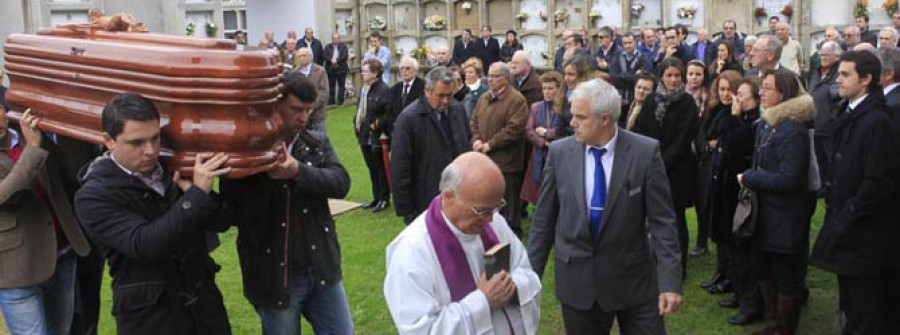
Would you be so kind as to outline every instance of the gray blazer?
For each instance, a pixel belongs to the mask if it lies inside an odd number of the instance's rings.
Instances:
[[[57,254],[57,240],[51,214],[34,189],[34,179],[38,179],[51,200],[60,220],[62,230],[75,252],[82,257],[90,252],[90,247],[74,215],[71,201],[64,190],[59,162],[44,149],[26,145],[24,150],[16,164],[6,154],[0,154],[0,235],[0,288],[11,288],[38,284],[51,277],[55,269]]]
[[[588,310],[596,301],[604,311],[616,311],[632,307],[657,298],[660,292],[680,293],[682,277],[674,211],[665,170],[657,141],[619,128],[610,185],[599,239],[595,244],[589,232],[588,206],[585,197],[585,144],[576,141],[574,136],[552,142],[544,170],[539,198],[531,226],[528,252],[533,269],[542,276],[551,247],[556,244],[555,263],[557,300],[572,307]]]

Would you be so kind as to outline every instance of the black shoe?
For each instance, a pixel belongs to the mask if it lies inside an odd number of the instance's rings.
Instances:
[[[737,300],[733,297],[730,298],[721,300],[718,303],[719,306],[725,308],[735,308],[739,307],[739,304]]]
[[[727,320],[729,324],[734,325],[746,325],[751,324],[757,322],[760,318],[758,314],[743,314],[739,313],[736,315],[731,317]]]
[[[707,289],[711,286],[717,284],[722,281],[725,280],[725,276],[720,272],[716,272],[713,277],[709,280],[705,282],[700,285],[702,289]]]
[[[694,249],[690,251],[689,255],[691,258],[698,257],[705,255],[708,253],[708,249],[704,247],[703,248],[699,247],[695,247]]]
[[[362,206],[363,209],[367,209],[375,207],[379,202],[379,200],[375,199],[372,200],[372,201],[365,203]]]
[[[726,279],[718,283],[707,288],[707,291],[712,294],[720,294],[729,293],[733,292],[733,284],[730,279]]]
[[[381,201],[374,207],[373,208],[373,212],[379,212],[384,210],[388,208],[389,206],[389,202],[387,201]]]

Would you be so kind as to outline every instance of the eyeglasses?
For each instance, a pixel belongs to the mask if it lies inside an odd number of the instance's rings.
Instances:
[[[501,203],[497,206],[493,208],[483,209],[477,209],[473,206],[470,207],[470,209],[474,215],[481,217],[485,217],[492,216],[497,213],[501,211],[507,204],[505,199],[501,199]]]

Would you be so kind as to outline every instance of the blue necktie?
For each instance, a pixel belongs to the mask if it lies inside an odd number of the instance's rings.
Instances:
[[[607,188],[606,187],[605,172],[603,167],[601,158],[605,154],[606,150],[605,148],[591,148],[590,151],[593,155],[595,160],[594,183],[594,188],[590,204],[589,219],[592,237],[597,240],[601,228],[601,225],[606,199]]]

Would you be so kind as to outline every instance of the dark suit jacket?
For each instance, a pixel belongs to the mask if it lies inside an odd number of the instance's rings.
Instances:
[[[700,42],[696,42],[691,44],[691,48],[696,58],[701,60],[706,66],[712,63],[716,58],[718,44],[711,41],[707,39],[705,49],[703,53],[704,54],[700,54],[699,49]]]
[[[605,311],[617,311],[656,299],[660,292],[680,292],[682,279],[674,213],[658,142],[619,128],[606,206],[598,239],[594,241],[590,234],[588,208],[585,192],[585,144],[577,142],[573,136],[552,142],[544,169],[540,194],[529,234],[528,253],[532,266],[539,276],[543,274],[551,248],[555,244],[556,293],[559,301],[579,309],[590,309],[595,302]]]
[[[491,64],[500,60],[499,56],[500,52],[500,46],[498,40],[492,37],[488,39],[487,45],[485,45],[484,39],[479,37],[478,39],[474,40],[474,51],[478,58],[482,61],[485,73]]]
[[[454,63],[462,65],[464,62],[472,57],[477,57],[475,43],[471,39],[465,46],[461,40],[455,43],[452,56],[452,59]]]
[[[433,198],[439,194],[440,176],[444,168],[460,154],[471,150],[470,131],[467,117],[462,104],[453,101],[443,117],[450,117],[451,123],[452,138],[447,138],[436,113],[423,97],[415,101],[400,114],[395,123],[391,151],[391,188],[394,195],[394,207],[397,215],[403,217],[409,222],[427,208]]]
[[[348,49],[345,43],[339,43],[337,46],[339,55],[336,63],[332,65],[331,62],[335,46],[333,43],[330,43],[325,46],[323,53],[325,58],[323,67],[326,69],[327,73],[332,75],[337,74],[345,74],[349,72],[348,59]]]
[[[424,88],[424,80],[416,76],[410,88],[405,102],[402,98],[403,81],[401,80],[394,84],[391,88],[390,112],[391,114],[390,120],[392,124],[399,114],[408,106],[423,96]]]
[[[534,103],[543,100],[542,84],[536,71],[533,68],[524,81],[523,80],[522,86],[518,86],[517,79],[513,79],[512,86],[520,92],[525,97],[527,105],[530,106]]]
[[[327,56],[330,60],[330,55],[326,56],[324,55],[322,43],[317,39],[315,38],[308,44],[305,38],[300,38],[297,42],[297,48],[306,47],[311,49],[313,57],[313,62],[323,67]]]
[[[379,144],[379,138],[382,133],[389,134],[392,126],[391,109],[391,89],[381,80],[376,80],[371,86],[366,96],[367,104],[367,108],[365,117],[361,122],[360,130],[356,134],[359,144],[363,146],[367,146]],[[379,126],[374,130],[369,127],[374,124],[377,119]],[[355,128],[356,116],[350,120]]]
[[[71,200],[64,187],[63,166],[59,158],[59,153],[53,143],[43,143],[41,148],[26,145],[24,136],[19,134],[20,144],[25,147],[18,161],[14,163],[6,154],[0,154],[0,237],[0,262],[4,271],[0,271],[0,288],[8,288],[21,287],[40,283],[51,277],[54,272],[57,258],[57,239],[55,235],[52,215],[34,188],[35,181],[39,181],[54,206],[62,230],[73,249],[79,256],[86,256],[90,251],[90,246],[75,217]],[[42,142],[51,142],[45,138]]]
[[[612,84],[616,87],[624,101],[630,102],[633,98],[633,93],[638,71],[645,73],[651,71],[647,59],[637,50],[635,57],[632,62],[628,62],[624,52],[619,52],[613,59],[609,60],[609,66],[608,71],[612,78]]]

